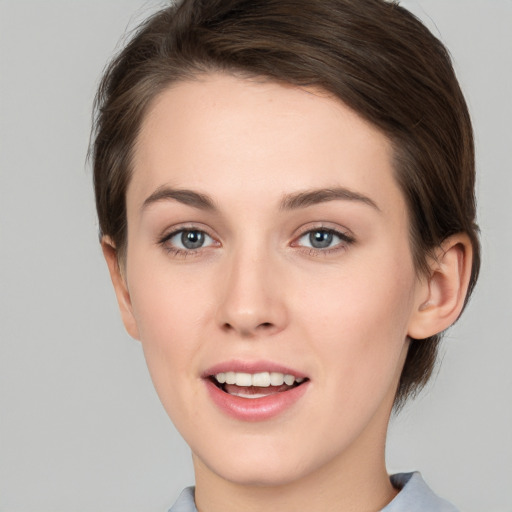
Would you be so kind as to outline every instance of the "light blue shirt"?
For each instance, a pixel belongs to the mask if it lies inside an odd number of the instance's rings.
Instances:
[[[397,496],[380,512],[457,512],[456,508],[446,501],[440,498],[432,492],[418,472],[412,473],[402,473],[391,476],[391,480],[395,488],[401,489]],[[184,489],[178,499],[169,512],[198,512],[195,506],[194,499],[194,487],[189,487]]]

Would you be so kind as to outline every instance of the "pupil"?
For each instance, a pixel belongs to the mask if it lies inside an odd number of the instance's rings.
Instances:
[[[188,249],[196,249],[202,246],[204,242],[204,233],[197,231],[184,231],[181,236],[181,241],[184,247]]]
[[[310,237],[309,235],[311,245],[315,248],[325,248],[330,246],[333,238],[333,234],[325,231],[317,231],[310,233]]]

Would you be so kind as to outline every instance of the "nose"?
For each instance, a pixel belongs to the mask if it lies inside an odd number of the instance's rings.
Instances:
[[[224,268],[223,275],[219,276],[222,281],[219,306],[217,312],[217,321],[222,330],[233,333],[245,338],[277,334],[285,328],[288,322],[288,314],[285,297],[286,291],[283,286],[283,273],[277,262],[272,260],[268,255],[260,254],[238,254],[231,257]]]

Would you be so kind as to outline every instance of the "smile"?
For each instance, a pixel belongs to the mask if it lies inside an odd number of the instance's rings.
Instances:
[[[266,372],[250,373],[229,371],[218,373],[212,377],[214,383],[221,389],[228,394],[245,398],[252,399],[260,398],[281,392],[290,390],[305,381],[305,378],[295,376],[291,374],[286,374],[279,372]]]
[[[271,368],[263,372],[260,364],[258,368],[238,368],[245,371],[236,371],[223,364],[223,368],[215,369],[205,376],[204,382],[206,383],[211,398],[221,411],[239,420],[246,421],[259,421],[269,419],[282,413],[298,401],[304,394],[310,382],[308,378],[300,374],[294,375],[291,370],[277,371],[281,368]]]

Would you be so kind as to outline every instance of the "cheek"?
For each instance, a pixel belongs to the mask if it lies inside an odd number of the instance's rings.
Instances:
[[[201,323],[207,311],[206,305],[209,290],[208,277],[205,273],[196,267],[170,265],[165,256],[153,250],[138,250],[134,248],[128,261],[128,281],[134,316],[138,325],[142,341],[149,340],[157,344],[161,343],[166,344],[184,331],[188,332]]]
[[[401,332],[410,315],[415,289],[415,273],[410,258],[400,258],[380,252],[378,256],[353,258],[347,264],[298,277],[296,306],[302,310],[301,318],[310,320],[320,328],[332,328],[336,332],[346,332],[352,330],[354,335],[363,337],[373,329],[382,332]]]
[[[340,271],[324,277],[320,276],[310,294],[304,295],[299,307],[303,311],[296,316],[302,319],[302,326],[314,344],[320,360],[327,362],[326,375],[332,386],[339,386],[339,393],[347,393],[347,400],[357,403],[359,392],[364,396],[369,388],[378,393],[394,380],[400,372],[415,286],[415,272],[409,261],[384,256],[378,261],[365,261],[362,257],[359,265],[350,266],[350,271]]]
[[[129,284],[133,313],[137,325],[147,364],[156,389],[162,401],[167,405],[174,400],[172,394],[162,395],[165,391],[175,388],[179,374],[194,372],[195,358],[203,334],[206,317],[210,314],[208,304],[213,302],[207,298],[205,278],[196,274],[188,276],[185,270],[177,275],[169,270],[168,266],[157,260],[134,254],[132,258],[131,273],[128,267]]]

